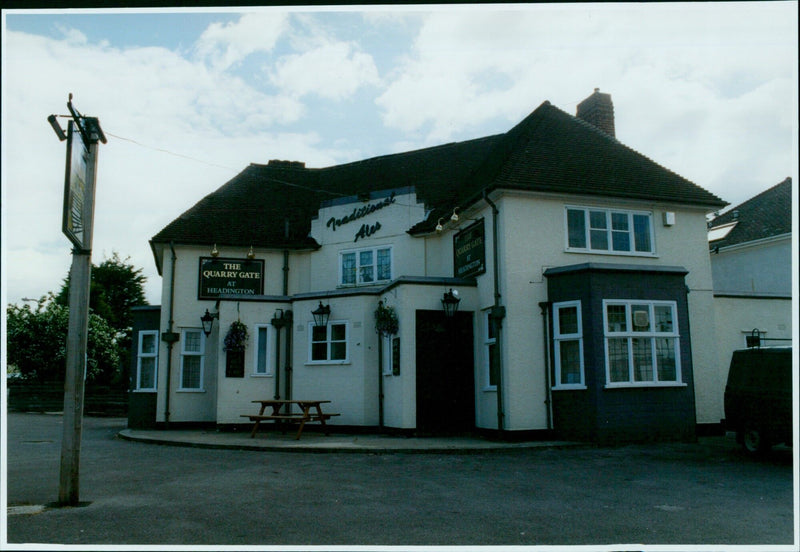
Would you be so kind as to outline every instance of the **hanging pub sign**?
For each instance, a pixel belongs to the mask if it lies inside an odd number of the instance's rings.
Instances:
[[[486,271],[485,262],[485,244],[484,221],[482,219],[454,235],[453,252],[454,250],[454,276],[463,278],[476,276],[482,274]]]
[[[249,296],[263,295],[264,285],[264,260],[208,257],[201,257],[199,263],[198,299],[219,299],[226,295]]]
[[[90,198],[92,182],[88,173],[89,165],[89,152],[81,136],[75,128],[75,123],[71,120],[68,124],[66,170],[63,205],[62,232],[66,235],[76,248],[83,250],[89,249],[87,226],[91,213],[86,211],[91,208]]]

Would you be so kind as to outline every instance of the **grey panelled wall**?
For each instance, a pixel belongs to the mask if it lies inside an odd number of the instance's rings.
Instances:
[[[589,263],[547,270],[548,300],[552,303],[581,300],[584,369],[586,389],[553,390],[553,416],[554,428],[560,438],[586,440],[602,443],[655,439],[678,440],[693,440],[695,436],[695,408],[687,290],[684,279],[688,271],[679,267],[652,267]],[[606,372],[603,306],[603,299],[657,301],[675,301],[677,308],[681,377],[678,385],[665,387],[653,386],[608,387]]]

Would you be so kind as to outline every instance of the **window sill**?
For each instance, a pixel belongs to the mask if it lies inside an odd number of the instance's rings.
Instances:
[[[652,382],[642,382],[638,383],[625,383],[607,384],[603,387],[606,389],[617,389],[640,388],[676,388],[687,387],[687,383],[677,382],[662,382],[658,383]]]
[[[586,390],[589,388],[585,385],[580,385],[575,384],[571,385],[564,385],[551,387],[552,391],[569,391],[582,390]]]
[[[352,363],[348,360],[344,361],[318,361],[308,362],[304,363],[304,366],[332,366],[349,365]]]
[[[250,377],[255,378],[270,378],[274,377],[273,374],[263,374],[254,373],[250,374]]]
[[[136,389],[131,391],[134,393],[157,393],[157,389]]]
[[[393,280],[388,279],[386,280],[378,280],[371,282],[366,282],[355,284],[338,284],[335,289],[348,289],[368,287],[379,285],[384,285],[389,283]]]
[[[178,394],[179,393],[206,393],[205,389],[177,389]]]
[[[611,256],[634,257],[656,258],[660,257],[656,253],[634,252],[612,251],[588,250],[582,249],[566,248],[565,253],[594,255]]]
[[[486,393],[491,392],[496,392],[497,390],[496,386],[484,386],[482,390],[482,392]]]

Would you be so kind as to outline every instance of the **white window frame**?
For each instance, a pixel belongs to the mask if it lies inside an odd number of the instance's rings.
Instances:
[[[497,354],[497,336],[491,337],[491,310],[486,310],[484,313],[484,372],[484,391],[496,391],[497,387],[496,384],[491,383],[491,353],[492,347],[495,347],[495,351]]]
[[[686,386],[682,379],[679,324],[677,303],[673,301],[651,300],[603,299],[603,322],[606,388],[652,387],[681,387]],[[609,339],[621,339],[627,339],[628,371],[628,380],[624,382],[611,382],[609,351]],[[634,355],[632,342],[634,338],[649,339],[651,356],[653,363],[653,379],[646,381],[636,381],[634,375]],[[656,348],[656,342],[657,338],[669,338],[674,340],[675,370],[676,380],[659,381]],[[608,320],[608,309],[609,305],[625,306],[626,323],[627,329],[623,331],[609,331]],[[658,332],[653,326],[655,321],[653,309],[658,306],[662,307],[667,306],[671,308],[672,314],[672,332]],[[647,305],[651,331],[634,331],[631,305]]]
[[[139,332],[138,336],[137,359],[136,380],[135,391],[140,392],[152,392],[157,391],[158,377],[159,338],[160,330],[144,330]],[[142,365],[142,359],[150,359],[154,359],[153,374],[153,387],[142,387],[141,383]],[[155,340],[155,344],[153,353],[143,353],[142,347],[145,336],[153,336]]]
[[[204,392],[203,384],[204,380],[205,346],[206,337],[202,329],[203,328],[190,327],[181,329],[181,368],[178,391],[187,392]],[[200,364],[199,387],[184,387],[184,363],[186,358],[192,356],[200,356]],[[186,335],[190,332],[195,332],[199,333],[200,339],[200,351],[186,351]]]
[[[390,376],[394,375],[393,352],[393,347],[394,339],[399,339],[399,336],[395,335],[381,335],[380,337],[383,341],[383,367],[382,374],[385,376]]]
[[[583,333],[581,303],[580,299],[569,301],[560,302],[552,304],[553,322],[554,366],[554,380],[553,389],[564,390],[587,389],[585,377]],[[560,342],[577,341],[579,348],[580,378],[580,382],[566,383],[561,381],[561,351]],[[561,333],[560,328],[560,310],[568,308],[575,308],[577,312],[577,332],[573,333]]]
[[[566,205],[564,212],[564,224],[565,246],[566,251],[573,252],[613,255],[640,256],[656,256],[656,250],[653,211],[619,209],[573,205]],[[612,220],[613,214],[622,214],[627,215],[630,250],[614,250]],[[605,231],[608,245],[607,249],[592,248],[591,241],[591,235],[590,212],[601,212],[605,213],[606,225]],[[582,211],[584,216],[584,233],[585,247],[578,247],[570,246],[569,225],[569,211]],[[650,251],[636,251],[636,236],[634,222],[634,216],[646,216],[648,221],[648,235],[650,246]]]
[[[370,247],[343,250],[339,252],[338,286],[343,287],[347,287],[373,285],[391,281],[393,274],[394,261],[393,256],[393,247],[390,245],[379,245]],[[371,251],[373,256],[373,280],[369,282],[363,282],[361,279],[361,265],[360,267],[361,252]],[[343,283],[344,271],[343,261],[346,254],[354,254],[356,259],[355,274],[355,283]],[[378,251],[389,250],[389,277],[384,279],[377,279],[378,273]]]
[[[253,360],[253,370],[251,374],[252,377],[273,377],[275,361],[274,356],[274,327],[268,323],[255,325]],[[265,359],[264,371],[259,371],[259,352],[263,344]],[[260,329],[266,329],[264,339],[265,343],[261,344]]]
[[[314,322],[308,322],[308,355],[306,364],[311,365],[341,365],[350,363],[350,336],[349,321],[343,320],[337,320],[333,321],[329,321],[326,327],[327,358],[323,360],[312,360],[313,340],[313,334]],[[331,360],[331,341],[332,328],[336,325],[344,325],[345,329],[345,338],[343,341],[345,344],[345,359],[341,359]],[[315,343],[322,343],[321,341]]]

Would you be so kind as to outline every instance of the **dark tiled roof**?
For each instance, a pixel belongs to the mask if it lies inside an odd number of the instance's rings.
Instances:
[[[710,248],[724,247],[791,233],[792,191],[792,179],[788,176],[785,180],[717,217],[712,222],[709,229],[736,222],[736,226],[722,239],[710,242]]]
[[[480,198],[481,192],[497,188],[644,199],[715,208],[727,205],[717,197],[620,143],[609,135],[545,102],[508,133],[325,168],[307,169],[300,164],[251,165],[227,183],[201,200],[153,237],[153,243],[208,244],[289,248],[311,248],[319,246],[309,235],[311,219],[316,215],[321,201],[338,197],[357,195],[377,190],[414,186],[418,196],[432,212],[427,220],[410,229],[411,233],[432,231],[439,217],[450,213],[455,206],[464,207]]]

